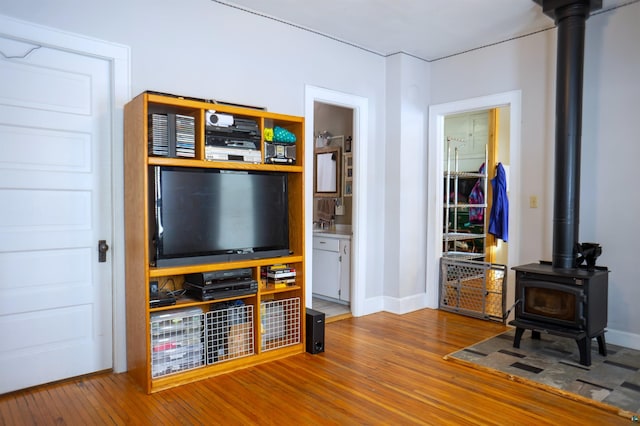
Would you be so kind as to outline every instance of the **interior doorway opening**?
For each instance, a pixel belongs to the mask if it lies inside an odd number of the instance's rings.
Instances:
[[[444,182],[445,245],[443,242],[443,253],[452,252],[465,259],[504,264],[508,264],[508,243],[488,232],[489,224],[489,214],[492,210],[493,188],[491,180],[495,175],[499,163],[508,172],[510,168],[509,148],[510,144],[510,107],[506,105],[489,109],[446,115],[444,123],[445,138],[443,145],[445,159],[443,165],[446,174],[456,177]],[[484,204],[486,208],[471,207],[477,204]],[[487,176],[478,178],[476,174]],[[446,237],[454,234],[453,238]]]
[[[507,261],[513,263],[519,262],[518,254],[520,249],[518,218],[520,217],[520,183],[521,93],[519,90],[431,106],[429,112],[429,143],[428,152],[430,176],[428,190],[430,194],[443,194],[444,188],[443,176],[445,157],[444,142],[446,138],[445,129],[445,121],[447,116],[497,108],[509,108],[509,126],[508,130],[509,148],[504,161],[510,165],[509,182],[510,191],[509,196],[509,241],[505,255]],[[428,229],[426,269],[426,307],[438,309],[440,260],[442,253],[444,211],[442,196],[429,197],[427,212],[434,218],[428,220]],[[513,279],[508,279],[507,300],[513,300]],[[493,261],[499,262],[505,258],[497,255]]]
[[[313,277],[314,252],[313,248],[314,234],[313,216],[315,187],[314,189],[315,163],[314,148],[317,141],[314,126],[316,119],[316,104],[334,106],[348,110],[352,120],[351,126],[352,131],[350,143],[351,167],[351,230],[349,278],[350,282],[349,305],[352,316],[364,315],[364,289],[367,266],[364,246],[361,242],[363,233],[367,228],[367,220],[363,206],[367,206],[368,192],[366,183],[368,170],[366,162],[368,146],[368,100],[362,97],[313,86],[305,86],[305,115],[306,119],[305,136],[306,143],[305,156],[306,171],[305,176],[305,209],[306,213],[305,234],[305,261],[306,292],[305,303],[307,307],[312,308],[315,283]],[[341,146],[346,146],[348,134],[335,136],[345,136]],[[344,190],[342,179],[337,179],[341,184],[341,194]],[[344,173],[341,166],[340,173]]]
[[[331,161],[335,168],[330,180],[334,183],[329,194],[317,192],[321,181],[320,162],[314,160],[313,239],[312,273],[313,279],[312,308],[325,313],[325,318],[330,321],[347,317],[351,315],[351,246],[354,190],[353,179],[354,163],[353,134],[354,108],[314,101],[313,140],[314,159],[328,152],[331,156]]]

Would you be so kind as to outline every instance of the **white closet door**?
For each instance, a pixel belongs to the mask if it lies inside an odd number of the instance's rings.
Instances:
[[[110,150],[111,128],[110,70],[108,61],[4,38],[0,39],[0,252],[0,393],[106,369],[112,368],[112,267],[109,252],[104,263],[98,263],[98,241],[111,239],[111,165]]]

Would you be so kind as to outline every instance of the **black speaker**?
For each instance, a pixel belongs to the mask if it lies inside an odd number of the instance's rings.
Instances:
[[[306,311],[306,351],[312,354],[324,352],[325,348],[324,338],[325,340],[325,314],[315,310],[307,308]]]

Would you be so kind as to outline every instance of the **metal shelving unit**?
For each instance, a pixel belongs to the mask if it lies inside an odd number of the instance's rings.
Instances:
[[[481,184],[484,197],[487,193],[487,164],[488,154],[485,146],[484,172],[459,171],[459,149],[465,141],[447,137],[447,162],[444,174],[445,182],[444,222],[443,239],[443,252],[441,260],[439,308],[445,310],[469,316],[490,320],[504,322],[506,298],[506,266],[486,262],[487,226],[487,207],[486,198],[480,203],[472,203],[461,197],[460,190],[461,179],[470,179]],[[482,223],[471,224],[469,209],[482,209]]]
[[[445,219],[443,237],[443,256],[459,259],[485,260],[486,218],[487,203],[475,204],[460,201],[459,187],[461,179],[482,179],[483,194],[487,195],[487,173],[459,171],[459,145],[465,142],[461,139],[447,138],[447,166],[444,173],[445,183],[445,196],[444,213]],[[460,212],[468,212],[471,208],[483,209],[483,215],[482,232],[473,232],[476,227],[465,227],[466,224],[459,224]],[[482,240],[482,252],[468,251],[469,243],[478,240]],[[485,147],[485,155],[484,164],[487,165],[487,152]]]

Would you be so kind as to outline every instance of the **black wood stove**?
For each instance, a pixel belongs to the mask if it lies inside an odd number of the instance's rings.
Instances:
[[[526,329],[532,330],[533,338],[540,338],[541,331],[556,335],[576,339],[580,355],[580,364],[588,366],[591,364],[591,339],[597,338],[600,355],[606,356],[605,328],[607,324],[608,288],[608,272],[606,268],[587,268],[561,269],[555,268],[549,263],[542,262],[538,264],[523,265],[513,268],[516,272],[516,298],[519,302],[516,307],[516,319],[509,323],[517,327],[513,347],[519,347],[521,338]]]
[[[587,366],[591,364],[591,339],[597,338],[600,354],[606,355],[605,328],[607,324],[608,286],[608,271],[606,267],[595,267],[595,259],[602,251],[598,244],[590,243],[578,244],[581,137],[585,24],[590,12],[602,8],[602,0],[533,0],[542,6],[544,13],[555,20],[558,32],[557,49],[554,209],[553,226],[553,261],[514,267],[516,274],[516,302],[515,319],[509,323],[517,328],[513,345],[519,347],[524,330],[532,330],[532,336],[539,339],[542,332],[573,338],[577,341],[580,353],[580,363]],[[587,266],[581,266],[584,260],[583,249],[591,251],[587,256]]]

